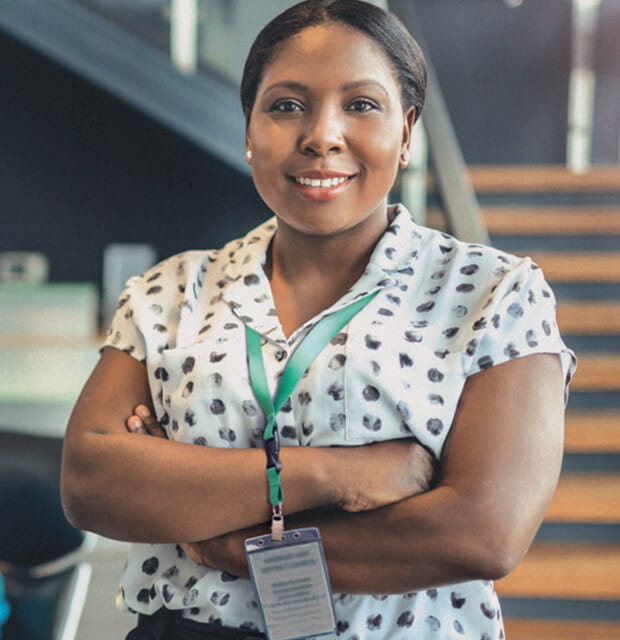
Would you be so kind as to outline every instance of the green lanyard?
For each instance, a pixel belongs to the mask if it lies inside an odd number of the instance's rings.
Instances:
[[[266,423],[263,437],[267,460],[267,475],[269,487],[269,497],[272,508],[272,539],[280,539],[283,528],[282,506],[283,502],[283,494],[280,479],[282,465],[279,459],[280,442],[275,417],[290,396],[312,362],[335,336],[378,292],[374,292],[325,317],[314,326],[295,350],[285,368],[273,400],[269,391],[264,365],[261,343],[261,335],[248,326],[246,328],[250,381],[257,399],[265,415]]]

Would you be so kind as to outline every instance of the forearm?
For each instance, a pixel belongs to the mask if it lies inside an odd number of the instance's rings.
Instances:
[[[156,438],[137,437],[127,434],[90,432],[77,438],[66,448],[62,482],[63,502],[68,515],[76,526],[116,539],[147,542],[180,542],[210,538],[260,523],[270,517],[264,453],[261,449],[222,449],[185,444]],[[310,509],[329,502],[331,494],[326,488],[329,475],[328,458],[321,449],[288,448],[281,453],[286,466],[282,476],[287,488],[287,502],[296,510]]]
[[[504,567],[513,563],[514,541],[509,539],[486,518],[485,510],[446,486],[380,509],[358,513],[349,513],[334,509],[323,509],[286,516],[286,528],[317,526],[321,533],[332,586],[336,592],[355,593],[403,593],[476,579],[493,579],[506,572]],[[247,577],[248,572],[242,539],[268,531],[257,527],[249,531],[241,531],[206,543],[204,562],[234,574]]]
[[[321,532],[332,585],[335,592],[384,594],[411,592],[474,579],[490,579],[496,577],[492,568],[487,566],[488,558],[483,543],[484,533],[475,531],[477,524],[467,511],[461,498],[448,489],[440,488],[430,492],[378,510],[354,514],[346,514],[333,511],[317,513],[311,519]],[[295,519],[291,519],[288,526],[296,526]],[[300,526],[305,525],[301,516]]]
[[[510,572],[525,554],[543,518],[554,491],[561,467],[563,422],[562,379],[556,357],[540,355],[511,361],[469,377],[449,436],[443,448],[440,483],[436,489],[381,509],[355,514],[337,512],[302,514],[285,518],[287,527],[314,525],[321,529],[333,586],[336,591],[371,593],[407,592],[474,579],[495,579]],[[239,533],[206,543],[207,559],[232,573],[246,574],[242,540],[247,532]]]
[[[76,526],[118,539],[152,542],[184,542],[209,539],[263,522],[270,516],[265,452],[261,449],[215,448],[171,441],[163,437],[147,437],[129,432],[126,423],[134,407],[152,404],[144,367],[128,355],[113,349],[106,349],[86,384],[69,421],[63,453],[62,496],[67,515]],[[286,509],[291,513],[335,503],[346,510],[371,509],[396,502],[427,489],[434,468],[429,455],[414,439],[356,447],[325,448],[303,447],[283,447],[280,453],[283,466],[282,481],[286,494]],[[362,473],[366,476],[363,483],[358,481]]]

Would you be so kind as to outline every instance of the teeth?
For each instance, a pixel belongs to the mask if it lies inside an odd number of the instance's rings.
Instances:
[[[349,179],[346,177],[336,177],[323,180],[300,177],[294,177],[295,181],[300,184],[306,186],[322,188],[330,188],[341,184],[347,181]]]

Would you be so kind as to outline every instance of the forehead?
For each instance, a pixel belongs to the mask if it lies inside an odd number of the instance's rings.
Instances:
[[[326,23],[307,28],[286,40],[278,47],[272,59],[265,67],[258,90],[280,80],[301,79],[306,84],[311,81],[338,77],[350,81],[360,77],[376,79],[387,85],[389,89],[399,90],[392,64],[381,44],[365,33],[340,23]]]

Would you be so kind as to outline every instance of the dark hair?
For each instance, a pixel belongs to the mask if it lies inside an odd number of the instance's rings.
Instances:
[[[340,22],[370,36],[381,45],[391,62],[401,88],[401,98],[405,111],[413,106],[416,110],[416,120],[424,105],[427,76],[426,65],[422,51],[411,35],[396,16],[362,0],[305,0],[282,12],[264,27],[255,39],[246,60],[241,81],[240,94],[243,111],[248,122],[255,102],[257,90],[265,68],[273,58],[277,50],[285,41],[309,27],[321,25],[330,22]]]

